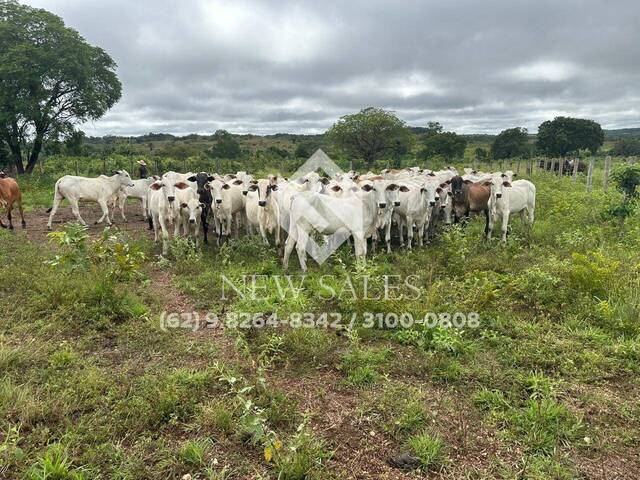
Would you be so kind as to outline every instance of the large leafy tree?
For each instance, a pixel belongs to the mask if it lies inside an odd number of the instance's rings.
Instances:
[[[100,48],[89,45],[75,30],[65,26],[61,18],[47,11],[19,4],[13,0],[0,0],[0,140],[7,145],[18,173],[31,172],[36,164],[44,143],[49,138],[55,138],[72,133],[75,124],[99,118],[118,101],[121,95],[121,85],[115,72],[116,64],[107,53]]]
[[[539,151],[551,156],[564,156],[568,154],[577,153],[581,150],[588,150],[594,155],[604,142],[604,133],[600,125],[592,120],[567,117],[557,117],[553,120],[544,122],[538,127],[537,142],[537,147]]]
[[[494,140],[491,146],[491,153],[493,158],[498,160],[502,159],[518,157],[528,157],[530,152],[528,141],[528,136],[526,128],[510,128],[502,131]]]
[[[394,112],[374,107],[368,107],[355,114],[343,116],[327,131],[327,137],[329,141],[349,155],[364,160],[368,168],[372,168],[375,161],[379,159],[384,155],[395,152],[411,143],[411,134],[404,121],[398,118]]]
[[[463,137],[458,135],[454,132],[443,131],[443,127],[437,122],[428,122],[427,131],[423,140],[424,148],[421,153],[424,158],[436,156],[441,156],[448,160],[463,156],[467,145],[467,140]]]
[[[241,150],[240,145],[228,131],[224,130],[217,130],[214,134],[215,143],[208,152],[214,158],[234,159],[240,157],[242,153]]]

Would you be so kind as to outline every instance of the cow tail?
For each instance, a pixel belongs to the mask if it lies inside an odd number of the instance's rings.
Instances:
[[[64,199],[64,196],[60,193],[59,188],[59,180],[58,180],[55,185],[54,190],[54,198],[59,198],[60,200]],[[53,206],[46,210],[46,213],[50,213],[52,211],[53,207]]]

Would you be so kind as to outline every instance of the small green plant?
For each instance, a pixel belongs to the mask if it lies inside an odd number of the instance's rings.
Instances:
[[[71,271],[88,267],[89,263],[87,241],[88,237],[87,230],[89,228],[79,223],[76,222],[65,225],[64,230],[51,232],[47,235],[51,241],[57,244],[61,251],[60,254],[55,255],[54,259],[44,262],[53,267],[60,267]]]
[[[180,458],[184,464],[193,467],[202,467],[205,463],[205,458],[211,446],[211,442],[208,438],[203,440],[191,440],[186,442],[182,447],[180,451]]]
[[[53,444],[48,448],[44,454],[31,469],[28,476],[29,480],[84,480],[87,478],[82,470],[74,468],[66,450],[61,444]]]
[[[140,270],[146,258],[146,254],[137,245],[133,245],[125,241],[121,236],[106,230],[105,230],[101,238],[92,245],[94,261],[97,264],[106,265],[108,269],[108,275],[113,278],[119,280],[128,280],[141,277]]]
[[[295,434],[290,440],[286,448],[279,449],[275,453],[274,458],[277,471],[277,478],[280,480],[295,480],[318,479],[324,478],[322,474],[324,461],[332,456],[325,448],[324,443],[315,437],[307,425],[308,419],[305,417],[300,425],[299,425]]]
[[[412,453],[419,458],[422,469],[436,469],[444,465],[447,460],[444,443],[439,436],[434,436],[426,432],[413,436],[408,441],[408,445]]]

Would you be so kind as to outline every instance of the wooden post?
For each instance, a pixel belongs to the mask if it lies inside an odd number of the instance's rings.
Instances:
[[[564,167],[565,159],[564,157],[561,157],[558,162],[558,176],[561,177],[563,176],[563,171]]]
[[[591,192],[592,188],[592,184],[594,165],[595,161],[594,157],[590,157],[588,170],[587,179],[587,191]]]
[[[155,169],[155,174],[159,176],[163,175],[160,173],[159,161],[157,157],[154,159]]]
[[[76,156],[75,161],[75,176],[78,176],[79,175],[78,168],[79,167],[78,164],[78,159]]]
[[[519,177],[520,173],[521,159],[520,158],[517,160],[516,167],[516,173]]]
[[[606,192],[608,188],[608,181],[610,173],[611,165],[611,156],[606,156],[605,159],[605,163],[603,177],[603,190]]]
[[[578,171],[580,160],[579,158],[575,158],[573,159],[574,163],[573,165],[572,180],[574,182],[576,182],[577,178]]]

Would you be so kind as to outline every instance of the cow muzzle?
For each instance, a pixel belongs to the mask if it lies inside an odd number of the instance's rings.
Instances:
[[[397,207],[401,206],[400,205],[400,203],[401,202],[398,201],[394,202],[394,206]]]
[[[215,200],[216,204],[220,204],[222,203],[222,199],[217,199]]]
[[[387,204],[385,203],[379,203],[378,205],[380,209],[382,209],[386,208]]]
[[[192,218],[190,218],[189,221],[190,224],[195,224],[196,220]]]
[[[244,196],[247,196],[248,192],[247,190],[243,190],[242,193]]]
[[[502,196],[502,194],[501,193],[497,193],[496,196],[496,198],[501,198]]]
[[[258,205],[261,207],[265,207],[266,205],[266,201],[262,201],[262,200],[258,202]]]
[[[434,207],[436,203],[435,201],[431,201],[430,200],[429,205],[433,207],[433,205]]]
[[[175,201],[175,196],[168,196],[167,198],[169,202],[171,202]]]

